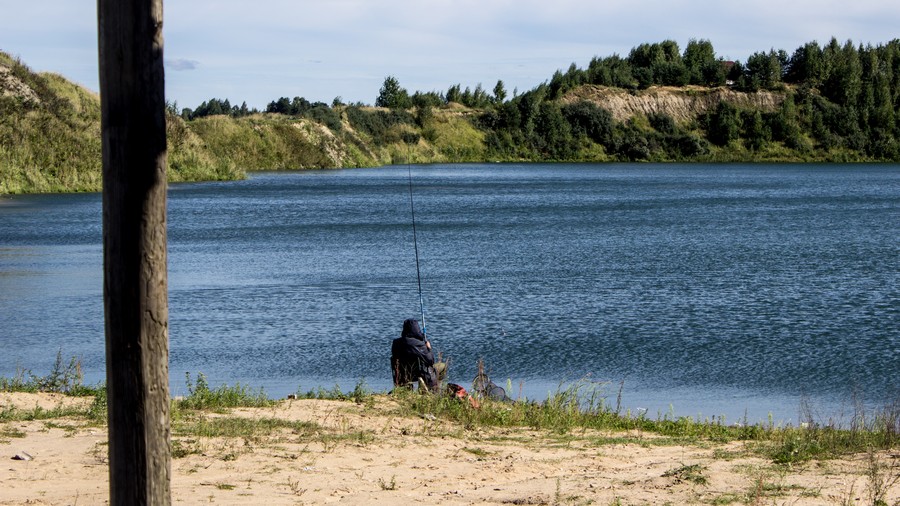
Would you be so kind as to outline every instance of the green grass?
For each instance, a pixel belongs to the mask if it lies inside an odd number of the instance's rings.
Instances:
[[[183,398],[174,401],[174,405],[177,409],[192,410],[220,410],[237,407],[265,407],[274,405],[275,401],[269,398],[262,389],[255,391],[239,384],[232,386],[223,385],[214,389],[210,389],[204,374],[199,373],[195,382],[191,381],[190,373],[186,373],[186,382],[189,395]]]
[[[291,421],[268,417],[261,418],[229,416],[214,417],[202,416],[186,416],[173,419],[173,435],[184,437],[225,438],[246,438],[252,440],[257,440],[283,430],[298,436],[309,436],[322,429],[319,425],[309,422]]]
[[[643,435],[634,439],[642,444],[681,444],[700,445],[738,441],[748,441],[754,452],[779,464],[790,464],[815,459],[828,459],[848,454],[863,453],[872,449],[884,450],[896,448],[900,431],[900,404],[892,404],[874,413],[857,413],[847,428],[809,422],[803,427],[777,427],[770,425],[726,425],[722,419],[701,421],[688,417],[661,416],[657,419],[618,413],[601,401],[597,389],[603,386],[582,382],[552,394],[545,402],[519,401],[505,403],[483,400],[479,409],[449,397],[422,395],[413,392],[399,391],[392,395],[399,401],[400,414],[420,416],[427,414],[459,423],[467,430],[495,427],[524,427],[556,434],[581,434],[597,445],[623,441],[617,437],[610,440],[590,435],[584,431],[638,432]]]
[[[799,426],[776,427],[772,423],[752,425],[726,425],[722,419],[702,420],[665,414],[654,419],[641,415],[635,416],[607,404],[602,390],[606,385],[582,381],[558,390],[542,402],[525,400],[505,402],[482,399],[479,408],[474,408],[467,402],[441,395],[423,395],[413,391],[397,390],[390,396],[396,402],[393,414],[433,420],[440,419],[458,424],[461,438],[471,431],[492,428],[526,428],[543,432],[563,446],[579,439],[597,447],[610,444],[666,445],[681,444],[706,446],[735,441],[747,441],[746,451],[765,457],[778,466],[897,448],[900,431],[900,401],[869,413],[859,409],[846,424],[821,424],[810,420]],[[269,398],[262,389],[255,390],[242,385],[210,387],[204,375],[198,374],[195,381],[186,374],[188,396],[171,401],[172,434],[182,439],[172,451],[189,454],[195,446],[189,442],[198,438],[224,437],[260,438],[281,432],[324,443],[327,448],[346,441],[362,444],[372,441],[373,435],[366,432],[341,431],[332,433],[315,424],[287,421],[272,417],[243,417],[229,414],[231,409],[243,407],[271,407],[280,402]],[[51,372],[43,377],[20,368],[13,378],[0,377],[0,391],[56,392],[68,395],[93,396],[93,401],[85,407],[68,407],[21,409],[8,406],[0,407],[0,422],[42,420],[64,417],[82,418],[92,423],[106,423],[107,398],[105,386],[87,387],[81,383],[80,363],[75,359],[65,361],[60,352]],[[360,382],[346,393],[339,388],[313,390],[293,397],[345,401],[372,407],[378,396]],[[729,459],[736,455],[719,451],[717,458]],[[0,437],[7,438],[15,436],[5,428]],[[467,446],[466,451],[477,455],[480,449]]]
[[[303,399],[321,399],[347,401],[351,401],[360,404],[372,405],[374,401],[374,394],[368,387],[364,381],[360,381],[355,385],[354,389],[344,393],[338,385],[336,385],[330,389],[319,388],[302,393],[295,394],[294,398]]]
[[[103,387],[91,387],[83,384],[83,376],[79,359],[73,356],[66,362],[62,357],[62,351],[59,350],[51,370],[46,376],[35,375],[31,370],[27,370],[20,367],[12,378],[0,377],[0,391],[21,392],[40,392],[59,393],[74,396],[88,396],[97,395]]]

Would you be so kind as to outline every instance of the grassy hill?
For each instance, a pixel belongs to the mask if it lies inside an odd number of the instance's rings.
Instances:
[[[169,181],[231,180],[243,178],[247,170],[273,170],[375,166],[413,159],[419,162],[480,160],[483,153],[482,135],[456,111],[438,113],[428,126],[428,134],[434,141],[409,144],[410,139],[422,139],[422,129],[416,126],[412,116],[375,108],[348,107],[336,112],[340,119],[330,127],[312,119],[275,114],[257,114],[239,118],[221,115],[186,121],[171,111],[167,115]],[[0,194],[83,191],[100,191],[102,182],[99,96],[55,74],[33,72],[21,61],[0,51]]]

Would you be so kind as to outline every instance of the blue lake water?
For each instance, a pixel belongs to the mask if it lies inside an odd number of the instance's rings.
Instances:
[[[821,419],[843,417],[859,402],[878,407],[900,397],[900,165],[437,165],[411,167],[428,335],[450,363],[450,380],[469,386],[481,357],[495,382],[513,384],[511,395],[541,399],[564,383],[581,380],[595,382],[614,404],[620,389],[624,408],[705,417],[795,422],[802,404]],[[374,390],[390,389],[389,347],[406,317],[419,317],[407,166],[372,169],[252,174],[247,181],[172,185],[169,192],[170,369],[173,395],[185,394],[185,373],[203,372],[212,384],[246,384],[276,396],[338,384],[347,390],[361,380]],[[11,377],[19,366],[46,375],[58,353],[80,357],[88,384],[104,380],[101,207],[100,194],[9,196],[0,200],[0,375]]]

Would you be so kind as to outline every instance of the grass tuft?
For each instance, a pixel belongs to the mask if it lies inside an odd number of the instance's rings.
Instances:
[[[708,479],[704,474],[705,468],[699,464],[695,464],[691,465],[684,465],[666,472],[661,476],[674,478],[678,482],[689,482],[700,485],[705,485],[708,483]]]
[[[297,393],[294,398],[305,399],[324,399],[331,400],[350,401],[369,406],[374,403],[374,393],[369,389],[364,380],[360,380],[351,391],[344,393],[338,384],[330,389],[319,388],[314,390],[310,390],[305,393]]]
[[[62,357],[62,351],[59,350],[50,373],[45,376],[35,375],[32,371],[18,368],[16,373],[12,378],[0,377],[0,391],[37,393],[35,392],[59,393],[72,396],[88,396],[95,395],[104,387],[91,387],[83,385],[83,376],[80,359],[73,356],[66,362]]]
[[[197,375],[196,383],[192,382],[190,373],[186,373],[186,382],[189,395],[182,399],[175,401],[175,407],[179,409],[196,410],[221,410],[226,408],[243,407],[265,407],[274,405],[275,401],[267,397],[263,390],[253,391],[239,383],[231,387],[223,385],[215,389],[211,389],[203,372]]]

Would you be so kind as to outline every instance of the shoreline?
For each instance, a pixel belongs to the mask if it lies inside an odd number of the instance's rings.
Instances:
[[[900,470],[900,454],[894,449],[784,466],[759,456],[752,441],[719,442],[661,435],[637,429],[625,431],[582,429],[561,432],[530,427],[470,427],[439,415],[405,412],[397,398],[375,394],[358,402],[323,399],[284,400],[267,407],[179,412],[173,426],[172,503],[264,504],[407,504],[427,501],[443,504],[786,504],[848,504],[869,501],[870,475],[875,463],[888,480]],[[106,428],[72,415],[41,419],[0,420],[0,454],[8,463],[0,468],[0,504],[104,504],[108,496]],[[86,406],[92,399],[49,394],[0,392],[0,412]],[[900,486],[895,481],[882,492],[886,505],[900,502]],[[34,460],[11,460],[24,451]]]

